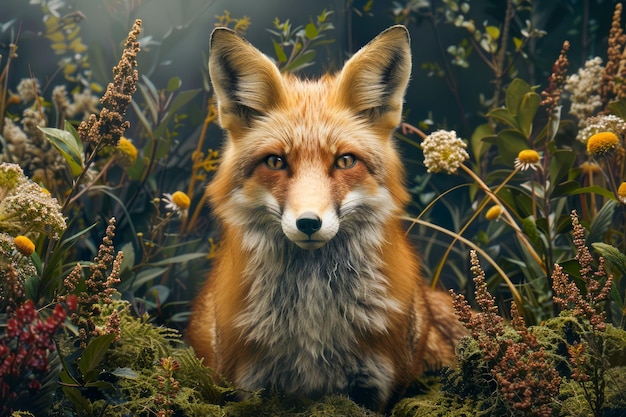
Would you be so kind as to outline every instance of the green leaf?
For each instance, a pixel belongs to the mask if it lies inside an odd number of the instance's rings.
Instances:
[[[133,288],[137,288],[146,283],[162,275],[168,268],[149,268],[138,273],[133,281]]]
[[[539,230],[532,216],[521,219],[521,223],[522,229],[526,235],[527,235],[535,250],[542,253],[545,249]]]
[[[520,104],[524,96],[528,93],[532,92],[530,85],[523,80],[519,78],[515,78],[509,85],[506,90],[505,99],[505,106],[508,111],[513,115],[517,115]]]
[[[541,101],[541,96],[533,91],[528,93],[524,94],[520,103],[517,115],[517,120],[522,131],[528,138],[532,131],[533,121]]]
[[[282,46],[277,42],[273,39],[272,40],[277,58],[280,63],[283,63],[287,61],[287,57]]]
[[[204,257],[206,257],[207,254],[203,252],[195,252],[197,253],[192,253],[180,255],[172,257],[156,262],[152,263],[153,266],[166,266],[171,264],[188,262],[189,261]]]
[[[494,135],[494,130],[492,124],[485,123],[476,127],[472,134],[470,141],[472,153],[474,156],[477,163],[479,162],[482,157],[487,151],[490,147],[482,140],[486,137]]]
[[[585,241],[587,245],[596,242],[601,242],[611,225],[614,213],[617,206],[617,202],[613,200],[608,200],[593,219],[588,229],[589,233]]]
[[[583,187],[571,192],[570,195],[589,194],[597,194],[609,199],[615,199],[614,194],[609,190],[600,186],[595,186]]]
[[[148,77],[143,77],[144,83],[137,83],[137,87],[144,98],[145,102],[142,109],[137,105],[135,106],[135,110],[138,110],[137,113],[144,113],[144,109],[148,110],[151,117],[151,124],[157,123],[158,119],[157,100],[158,102],[158,93],[155,94],[153,90],[155,89],[154,85],[146,78]],[[135,104],[135,100],[133,100],[132,104]],[[150,126],[150,123],[147,125]]]
[[[502,162],[508,165],[513,166],[515,159],[518,156],[519,152],[529,147],[527,139],[519,130],[506,129],[501,131],[497,134],[498,139],[496,143],[499,151],[499,155],[502,160]]]
[[[104,334],[106,335],[99,336],[91,340],[81,355],[78,366],[81,373],[84,376],[96,369],[104,357],[108,349],[115,339],[117,335],[113,334]]]
[[[111,373],[116,376],[122,378],[135,380],[139,378],[139,376],[133,369],[126,367],[122,368],[117,368],[113,371]]]
[[[500,30],[498,27],[494,26],[486,26],[485,29],[486,33],[493,39],[495,40],[499,39],[500,35]]]
[[[109,382],[98,380],[95,381],[86,383],[85,386],[87,388],[96,388],[100,390],[113,391],[115,390],[115,386]]]
[[[576,154],[570,150],[558,150],[552,153],[552,157],[550,161],[548,169],[550,176],[551,187],[554,187],[560,183],[563,179],[567,177],[576,159]]]
[[[64,387],[62,388],[64,396],[70,400],[76,409],[78,415],[89,416],[94,416],[93,407],[90,401],[84,397],[79,389],[70,387]]]
[[[181,77],[175,76],[171,78],[170,77],[166,90],[168,92],[173,92],[177,90],[181,87],[182,83]]]
[[[310,40],[312,40],[318,36],[318,30],[316,26],[312,23],[310,23],[305,26],[305,36]]]
[[[191,101],[202,89],[195,89],[181,92],[176,95],[169,107],[166,114],[163,118],[159,125],[154,131],[154,136],[158,138],[163,137],[168,124],[170,120],[180,109]]]
[[[133,245],[131,242],[127,242],[122,246],[120,250],[123,254],[123,258],[120,270],[122,273],[126,271],[131,269],[134,265],[135,261],[135,253]]]
[[[520,128],[517,119],[514,114],[510,112],[507,108],[498,108],[489,112],[487,116],[493,119],[497,122],[503,123],[516,130],[520,130]]]
[[[580,188],[580,184],[576,181],[566,181],[556,185],[553,190],[551,194],[552,198],[568,196],[575,192]]]
[[[81,140],[77,131],[70,121],[66,120],[65,119],[64,125],[64,129],[71,134],[74,138],[78,149],[81,156],[84,152],[83,144]]]
[[[317,52],[313,50],[308,50],[304,52],[299,57],[295,59],[288,65],[283,68],[283,71],[288,72],[294,72],[304,68],[312,64]]]
[[[623,100],[613,101],[608,104],[608,109],[614,114],[620,117],[621,118],[626,120],[626,100],[622,99]]]
[[[146,298],[154,299],[155,303],[158,301],[159,305],[163,305],[167,300],[170,294],[170,288],[164,285],[156,285],[149,288],[146,293]]]
[[[590,245],[603,257],[609,261],[625,275],[626,275],[626,255],[622,253],[618,249],[611,245],[601,242],[597,242]]]
[[[50,142],[62,155],[68,164],[74,177],[77,177],[82,172],[84,167],[82,151],[82,143],[79,147],[79,143],[70,132],[61,129],[40,127],[38,128],[43,131]]]

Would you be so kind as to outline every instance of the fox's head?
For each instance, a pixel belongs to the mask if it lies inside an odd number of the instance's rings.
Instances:
[[[305,249],[318,249],[341,234],[368,240],[381,238],[380,233],[389,219],[402,211],[409,198],[403,184],[404,171],[391,138],[393,131],[400,123],[403,100],[411,69],[409,33],[403,26],[394,26],[383,32],[349,59],[339,73],[314,80],[302,80],[290,74],[282,74],[270,59],[232,31],[222,28],[215,29],[211,37],[210,74],[217,101],[220,124],[229,133],[219,169],[207,192],[217,215],[226,225],[236,229],[247,247],[253,248],[259,239],[288,240]]]

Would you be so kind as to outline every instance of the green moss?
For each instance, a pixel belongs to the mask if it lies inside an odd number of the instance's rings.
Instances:
[[[157,405],[156,398],[166,396],[170,402],[169,408],[175,416],[214,416],[237,417],[260,416],[284,416],[295,417],[338,416],[375,417],[380,415],[357,405],[345,396],[330,396],[318,401],[275,394],[254,393],[246,400],[234,401],[236,390],[223,381],[197,358],[192,349],[185,345],[176,331],[151,324],[146,317],[136,318],[131,313],[127,302],[118,301],[110,306],[104,306],[98,325],[104,325],[114,308],[119,313],[121,333],[120,338],[108,351],[104,363],[105,372],[114,378],[115,391],[89,397],[96,415],[119,417],[124,415],[153,416],[162,407]],[[423,377],[416,381],[414,395],[403,399],[396,404],[392,411],[393,417],[521,416],[520,412],[511,408],[499,391],[477,341],[465,337],[457,347],[458,363],[453,367],[444,369],[440,376]],[[560,392],[554,403],[555,416],[579,417],[592,415],[581,386],[569,378],[571,372],[567,358],[567,346],[582,339],[591,327],[571,315],[563,314],[531,329],[563,377]],[[626,331],[607,325],[606,331],[599,333],[609,367],[606,376],[607,383],[604,413],[608,417],[623,415],[626,405]],[[170,375],[160,362],[163,357],[173,357],[178,367],[170,373],[179,386],[176,390],[163,392],[162,380]],[[517,340],[520,334],[508,328],[502,337]]]

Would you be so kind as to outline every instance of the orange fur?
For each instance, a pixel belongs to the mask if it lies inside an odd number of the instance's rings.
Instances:
[[[273,389],[312,397],[343,392],[363,404],[378,410],[403,392],[414,376],[453,362],[455,343],[465,332],[454,316],[447,294],[431,292],[420,277],[418,259],[404,236],[399,217],[410,198],[403,184],[404,170],[391,137],[400,122],[403,98],[411,68],[408,31],[397,25],[384,32],[353,56],[339,73],[308,81],[280,73],[270,60],[232,31],[217,28],[212,36],[209,66],[217,100],[221,125],[228,134],[219,170],[206,192],[223,229],[222,247],[210,277],[196,299],[186,336],[198,354],[210,366],[244,390]]]

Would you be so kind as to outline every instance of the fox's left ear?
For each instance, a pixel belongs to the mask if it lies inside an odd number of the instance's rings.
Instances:
[[[386,129],[392,129],[398,126],[401,120],[402,107],[404,95],[410,77],[411,67],[410,37],[407,28],[401,25],[395,25],[384,31],[366,45],[347,61],[338,77],[338,91],[340,100],[349,108],[353,109],[367,118],[378,127]]]

